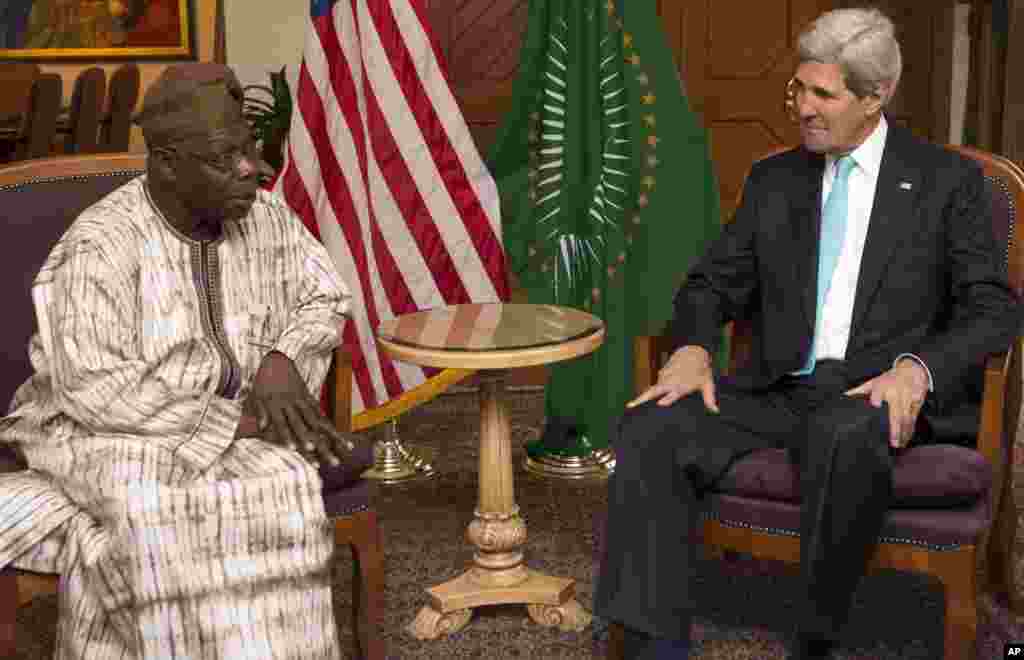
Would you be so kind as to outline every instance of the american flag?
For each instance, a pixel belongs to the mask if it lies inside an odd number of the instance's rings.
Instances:
[[[460,303],[508,301],[508,288],[496,185],[476,148],[449,84],[441,50],[428,25],[422,0],[313,0],[306,44],[294,94],[295,102],[283,167],[273,187],[325,245],[352,292],[355,321],[346,324],[343,340],[353,357],[353,414],[394,402],[440,373],[390,359],[378,350],[374,333],[380,322],[405,313]]]

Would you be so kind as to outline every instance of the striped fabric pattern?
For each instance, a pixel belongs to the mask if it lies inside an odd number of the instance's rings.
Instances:
[[[309,31],[295,95],[295,106],[283,168],[273,186],[325,246],[353,295],[354,323],[347,324],[343,340],[353,356],[353,413],[377,407],[424,383],[435,371],[392,360],[379,351],[373,336],[379,323],[401,314],[458,303],[507,301],[508,289],[496,186],[477,150],[448,83],[442,54],[428,27],[422,0],[313,0]]]
[[[244,403],[265,353],[275,349],[291,357],[311,393],[321,388],[349,306],[348,292],[325,250],[280,199],[262,190],[247,217],[225,225],[222,238],[203,244],[185,237],[166,222],[152,203],[143,177],[133,180],[82,213],[52,251],[32,286],[39,330],[28,347],[35,374],[16,392],[9,415],[0,420],[0,440],[17,446],[31,469],[0,476],[0,564],[61,574],[62,585],[57,657],[77,660],[258,658],[335,660],[339,655],[330,592],[331,526],[324,510],[319,475],[299,454],[252,438],[233,439]]]
[[[143,478],[129,483],[117,478],[114,469],[88,474],[93,492],[105,494],[69,521],[61,557],[61,583],[55,660],[145,659],[150,660],[224,660],[235,658],[270,660],[337,660],[341,657],[330,591],[331,563],[334,547],[330,524],[325,515],[317,472],[296,453],[251,437],[237,440],[202,480],[184,485],[173,485]],[[112,465],[129,466],[144,474],[148,457],[126,445],[109,456]]]

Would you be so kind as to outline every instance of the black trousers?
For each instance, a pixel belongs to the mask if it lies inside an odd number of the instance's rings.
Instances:
[[[676,638],[689,637],[687,625],[696,608],[691,587],[696,548],[693,541],[703,496],[736,457],[758,448],[785,448],[799,468],[802,495],[801,540],[801,577],[804,600],[796,622],[796,632],[836,638],[847,617],[855,589],[876,546],[892,491],[892,466],[887,405],[875,409],[866,398],[844,396],[849,387],[842,361],[824,361],[807,377],[789,377],[770,389],[754,392],[738,389],[726,377],[715,383],[720,414],[707,412],[699,391],[665,408],[650,402],[626,411],[611,438],[617,457],[616,469],[609,483],[606,540],[594,605],[596,615],[651,634]]]

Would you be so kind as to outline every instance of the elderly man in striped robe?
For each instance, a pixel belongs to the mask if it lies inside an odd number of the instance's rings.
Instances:
[[[322,500],[318,465],[337,465],[353,445],[320,415],[317,399],[350,299],[326,252],[282,202],[257,186],[265,168],[255,151],[241,107],[242,90],[230,69],[209,63],[172,66],[148,89],[139,119],[149,150],[148,171],[83,212],[55,247],[33,283],[38,329],[29,346],[35,373],[16,393],[9,416],[0,421],[0,439],[17,447],[31,469],[0,476],[0,564],[61,574],[57,658],[331,659],[340,657],[330,594],[331,535]]]

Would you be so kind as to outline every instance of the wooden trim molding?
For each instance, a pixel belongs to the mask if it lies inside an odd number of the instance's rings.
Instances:
[[[226,28],[224,4],[224,0],[216,0],[214,41],[213,54],[213,62],[220,64],[226,64]]]
[[[1016,76],[1004,75],[1002,118],[1002,143],[998,152],[1020,165],[1024,164],[1024,130],[1021,126],[1024,121],[1024,86],[1010,83]],[[1012,70],[1010,63],[1024,62],[1024,0],[1007,0],[1008,6],[1007,47],[1004,67],[1007,72]]]

